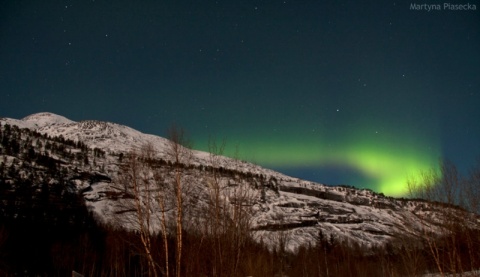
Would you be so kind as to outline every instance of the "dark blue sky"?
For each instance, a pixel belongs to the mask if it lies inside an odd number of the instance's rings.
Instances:
[[[480,151],[480,4],[474,0],[477,10],[455,11],[445,9],[442,2],[427,3],[442,5],[439,11],[413,10],[410,3],[381,1],[94,1],[5,1],[0,11],[0,116],[20,118],[36,112],[49,111],[63,115],[73,120],[98,119],[128,125],[143,132],[161,135],[174,123],[187,129],[198,149],[206,149],[209,136],[226,137],[231,152],[238,145],[240,157],[299,177],[332,184],[346,183],[394,194],[402,193],[395,189],[406,176],[434,165],[439,158],[448,158],[463,168],[473,164]]]

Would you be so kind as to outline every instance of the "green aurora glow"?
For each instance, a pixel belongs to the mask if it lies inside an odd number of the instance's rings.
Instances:
[[[367,177],[368,183],[345,176],[339,182],[361,188],[367,188],[392,196],[401,196],[407,193],[406,183],[408,178],[417,177],[421,172],[430,170],[435,167],[441,155],[439,144],[435,139],[425,138],[412,132],[387,132],[381,133],[363,128],[356,131],[348,131],[342,130],[342,134],[318,134],[289,135],[283,134],[276,136],[263,134],[252,137],[245,137],[232,142],[227,140],[229,144],[225,154],[232,157],[236,155],[241,159],[253,162],[272,169],[281,168],[325,168],[332,167],[352,169]],[[236,154],[231,145],[237,145],[240,151]],[[319,176],[317,181],[322,183],[322,176]],[[208,150],[208,147],[200,147],[204,150]],[[209,145],[203,142],[202,146]]]

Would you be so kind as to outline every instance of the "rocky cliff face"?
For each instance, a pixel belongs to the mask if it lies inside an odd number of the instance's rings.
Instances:
[[[337,239],[367,246],[382,245],[400,236],[415,238],[421,236],[426,226],[432,231],[440,233],[445,209],[451,209],[456,216],[465,216],[465,211],[428,202],[392,198],[366,190],[361,190],[350,187],[332,187],[297,179],[248,163],[193,150],[188,164],[182,164],[182,173],[189,190],[184,193],[189,205],[186,215],[187,221],[191,222],[190,226],[201,223],[212,194],[211,183],[213,179],[221,188],[220,195],[226,210],[237,205],[248,207],[251,230],[256,238],[274,247],[281,236],[291,251],[302,245],[313,244],[317,241],[319,233]],[[54,189],[58,190],[56,201],[64,205],[62,195],[80,195],[87,206],[100,220],[127,228],[135,228],[128,219],[133,216],[135,210],[126,208],[133,202],[131,192],[117,180],[128,152],[133,149],[140,149],[147,144],[153,146],[155,167],[162,175],[162,182],[168,186],[173,182],[171,158],[168,154],[168,140],[156,136],[144,134],[128,127],[108,122],[92,121],[74,122],[63,117],[49,113],[42,113],[29,116],[20,120],[4,118],[0,119],[0,192],[2,203],[2,213],[12,216],[23,216],[22,206],[33,208],[41,201],[50,201],[53,197],[44,197]],[[477,217],[469,214],[471,227],[479,227]],[[160,231],[157,222],[152,231]],[[28,196],[21,196],[22,189]],[[55,213],[53,209],[44,212]]]

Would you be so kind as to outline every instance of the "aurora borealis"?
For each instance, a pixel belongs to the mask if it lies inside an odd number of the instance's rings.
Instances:
[[[280,136],[258,135],[255,139],[241,138],[233,143],[241,150],[242,145],[246,145],[248,149],[236,154],[237,147],[230,147],[227,153],[231,156],[237,155],[242,159],[248,160],[272,168],[276,168],[280,171],[295,176],[302,176],[307,179],[318,179],[337,184],[354,184],[358,187],[375,189],[389,195],[402,195],[406,193],[406,178],[417,176],[422,171],[427,171],[435,167],[441,157],[439,142],[433,137],[423,139],[411,140],[412,137],[419,138],[419,134],[401,132],[393,130],[374,131],[366,127],[361,127],[356,131],[343,130],[341,134],[331,134],[327,132],[302,136],[298,135],[289,136],[285,134]],[[208,146],[203,149],[208,150]]]
[[[233,156],[238,148],[238,157],[296,177],[327,184],[345,184],[398,196],[404,194],[406,179],[435,166],[440,159],[450,159],[466,172],[480,154],[480,33],[480,11],[412,10],[410,3],[367,1],[142,1],[32,1],[8,1],[0,10],[0,116],[16,118],[43,111],[57,113],[73,120],[96,119],[120,123],[144,132],[164,136],[170,124],[179,125],[189,133],[196,149],[208,150],[209,137],[227,140],[227,154]]]

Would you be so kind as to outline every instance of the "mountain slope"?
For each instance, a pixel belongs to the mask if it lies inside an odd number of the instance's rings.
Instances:
[[[257,239],[275,248],[282,239],[291,251],[302,245],[315,244],[320,232],[325,236],[369,247],[388,243],[400,236],[418,238],[424,234],[426,225],[433,233],[440,233],[442,229],[440,222],[445,221],[443,210],[451,208],[456,216],[465,216],[465,212],[451,207],[446,207],[423,201],[416,201],[386,197],[368,190],[360,190],[350,187],[331,187],[286,176],[280,173],[248,163],[199,151],[192,151],[192,157],[182,171],[186,182],[190,187],[184,198],[191,202],[186,219],[189,226],[201,226],[212,197],[212,181],[221,186],[221,200],[228,204],[223,208],[233,213],[237,205],[247,207],[251,218],[251,228]],[[145,134],[128,127],[113,123],[90,120],[75,122],[61,116],[49,113],[39,113],[19,119],[0,118],[2,165],[0,169],[4,183],[12,190],[19,189],[15,186],[27,178],[33,178],[32,185],[41,188],[55,184],[63,186],[70,192],[82,195],[86,204],[100,220],[126,228],[135,228],[131,195],[122,182],[122,169],[126,163],[126,157],[132,149],[139,151],[147,144],[152,146],[157,169],[162,173],[163,182],[170,185],[173,181],[172,158],[169,153],[170,141],[157,136]],[[160,231],[158,218],[152,222],[152,231]],[[478,218],[473,216],[469,224],[478,229]],[[167,213],[167,218],[173,219],[175,207]],[[166,203],[173,207],[175,203]]]

